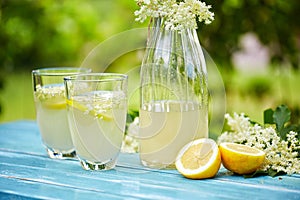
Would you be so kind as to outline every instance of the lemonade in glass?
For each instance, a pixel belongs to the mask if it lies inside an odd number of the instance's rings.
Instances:
[[[48,154],[50,158],[57,158],[59,159],[72,158],[76,155],[71,136],[68,124],[66,106],[65,89],[63,81],[64,77],[84,72],[85,73],[90,72],[90,69],[65,67],[59,68],[48,68],[33,70],[32,73],[33,83],[34,97],[36,112],[36,117],[39,128],[43,142],[46,148]]]
[[[91,74],[74,76],[65,78],[65,82],[67,94],[67,98],[68,116],[71,133],[77,155],[83,168],[87,170],[105,170],[114,168],[116,163],[117,158],[120,151],[125,130],[127,110],[127,76],[120,74],[103,73],[101,74]]]

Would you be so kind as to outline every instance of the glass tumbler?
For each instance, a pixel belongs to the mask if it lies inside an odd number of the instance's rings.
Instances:
[[[114,168],[120,151],[125,130],[127,110],[127,75],[110,73],[92,73],[90,74],[84,74],[68,77],[65,78],[66,93],[69,124],[74,145],[76,150],[77,156],[84,170],[106,170]]]
[[[45,68],[37,69],[32,71],[33,89],[36,112],[36,117],[43,143],[50,158],[64,159],[68,158],[72,158],[76,156],[75,149],[73,145],[69,128],[67,118],[66,103],[64,81],[65,76],[75,75],[81,73],[87,73],[92,71],[86,68],[60,67],[55,68]]]

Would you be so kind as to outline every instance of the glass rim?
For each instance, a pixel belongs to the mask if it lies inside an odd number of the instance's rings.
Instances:
[[[128,75],[120,73],[108,73],[102,72],[104,73],[83,73],[70,76],[68,76],[64,77],[64,81],[84,82],[97,82],[114,81],[121,81],[126,80],[128,79]],[[111,78],[99,79],[77,79],[81,77],[109,77]]]
[[[34,75],[51,76],[69,76],[78,74],[78,72],[87,73],[92,71],[92,70],[88,68],[74,67],[48,67],[44,68],[40,68],[32,70],[32,74]]]

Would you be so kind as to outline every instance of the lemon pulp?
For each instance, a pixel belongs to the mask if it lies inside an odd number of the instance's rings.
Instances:
[[[55,98],[55,97],[53,98],[44,100],[41,102],[43,106],[49,109],[65,109],[66,107],[66,102],[65,98],[61,97],[57,97]]]
[[[184,176],[188,178],[195,179],[202,179],[214,177],[217,173],[220,167],[221,163],[221,156],[217,145],[213,139],[202,138],[191,142],[185,145],[179,152],[175,164],[178,171]]]
[[[113,117],[106,112],[107,113],[97,111],[95,108],[90,109],[89,106],[86,105],[78,102],[72,99],[67,99],[67,105],[70,106],[71,106],[76,109],[87,113],[95,117],[106,121],[110,121],[113,120]],[[92,107],[94,107],[93,105]]]
[[[184,168],[191,169],[197,169],[202,166],[203,166],[208,162],[211,157],[213,153],[211,149],[212,148],[210,144],[201,144],[200,142],[200,144],[192,146],[184,153],[181,159],[183,163]],[[208,147],[203,147],[206,145]]]
[[[250,147],[245,145],[241,145],[232,143],[228,143],[227,146],[230,149],[237,152],[240,152],[248,154],[254,154],[256,155],[261,153],[261,151],[255,148]]]

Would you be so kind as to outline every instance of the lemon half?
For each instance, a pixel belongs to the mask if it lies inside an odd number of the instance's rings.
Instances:
[[[256,148],[245,145],[233,143],[221,143],[219,147],[220,149],[222,159],[222,163],[225,168],[235,173],[245,175],[245,174],[249,174],[255,172],[263,163],[265,159],[265,153],[262,151]]]
[[[188,143],[179,151],[175,164],[178,171],[184,176],[188,178],[195,179],[202,179],[214,177],[217,173],[220,167],[221,163],[221,157],[218,146],[214,140],[206,138],[201,138],[203,139],[198,139]]]

